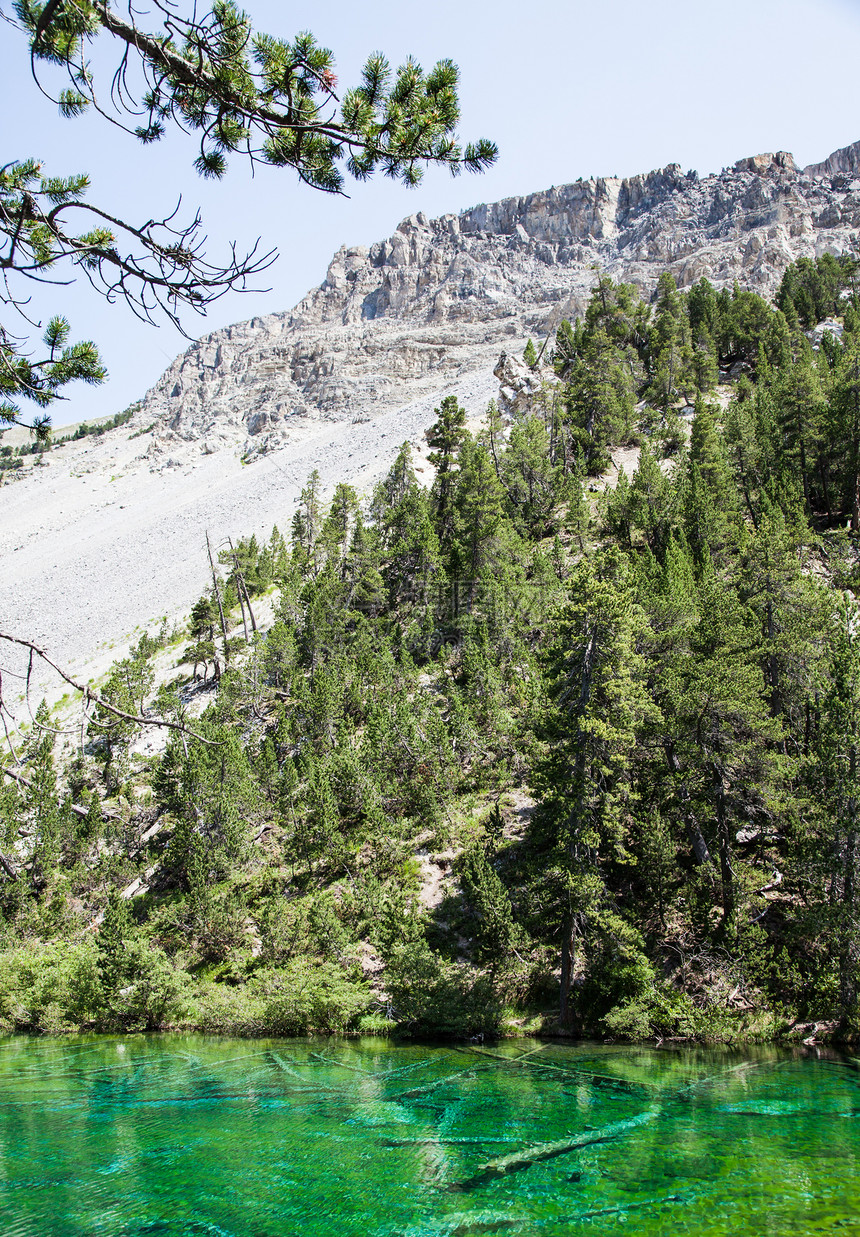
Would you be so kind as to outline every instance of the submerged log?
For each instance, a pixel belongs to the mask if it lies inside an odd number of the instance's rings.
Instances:
[[[628,1092],[653,1094],[651,1084],[627,1080],[616,1076],[601,1074],[572,1067],[556,1066],[530,1059],[535,1051],[516,1057],[509,1057],[480,1048],[462,1046],[458,1050],[490,1058],[506,1064],[556,1073],[575,1081],[589,1083],[595,1086],[612,1086]]]
[[[464,1191],[476,1188],[511,1173],[525,1170],[537,1163],[568,1154],[585,1147],[621,1138],[655,1120],[659,1114],[659,1109],[653,1108],[634,1117],[592,1130],[588,1130],[555,1142],[536,1144],[505,1156],[487,1162],[472,1177],[448,1187],[453,1191]]]
[[[396,1094],[385,1098],[391,1101],[398,1101],[416,1098],[428,1094],[441,1087],[447,1083],[459,1078],[477,1073],[490,1067],[472,1066],[470,1067],[442,1077],[431,1082]]]
[[[340,1060],[332,1059],[318,1053],[310,1053],[311,1059],[315,1060],[328,1065],[332,1065],[358,1074],[366,1078],[374,1078],[377,1076],[371,1072]]]
[[[515,1142],[519,1140],[513,1137],[471,1136],[437,1136],[421,1136],[419,1137],[386,1137],[380,1140],[381,1145],[388,1147],[404,1147],[416,1145],[438,1146],[459,1145],[495,1145]]]
[[[764,1062],[744,1061],[739,1064],[720,1071],[714,1074],[705,1076],[681,1087],[675,1093],[675,1098],[680,1098],[701,1087],[713,1082],[719,1082],[739,1073],[752,1069],[767,1068],[778,1068],[783,1063],[768,1061]]]
[[[577,1221],[605,1216],[623,1215],[632,1210],[662,1205],[668,1203],[688,1202],[690,1197],[680,1194],[673,1194],[657,1198],[638,1201],[626,1204],[590,1210],[579,1214],[575,1217]]]
[[[496,1234],[501,1229],[521,1229],[523,1219],[505,1214],[482,1212],[470,1212],[462,1215],[447,1216],[427,1226],[406,1230],[410,1234],[437,1234],[441,1237],[476,1237],[480,1234]]]
[[[335,1089],[320,1083],[297,1070],[289,1064],[276,1052],[269,1050],[265,1055],[270,1060],[285,1074],[300,1081],[309,1091],[317,1090],[332,1093]]]

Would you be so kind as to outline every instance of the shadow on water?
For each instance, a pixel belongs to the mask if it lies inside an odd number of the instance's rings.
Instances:
[[[605,1233],[743,1235],[860,1231],[860,1068],[851,1056],[760,1047],[745,1050],[510,1041],[496,1047],[399,1045],[383,1039],[246,1041],[182,1035],[0,1041],[0,1230],[9,1237],[173,1235],[272,1237],[300,1232],[306,1237],[429,1237],[433,1235]]]

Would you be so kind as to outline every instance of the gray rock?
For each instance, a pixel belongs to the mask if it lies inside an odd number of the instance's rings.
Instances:
[[[791,260],[849,249],[860,227],[860,141],[802,170],[785,151],[742,159],[731,169],[702,179],[674,164],[641,176],[584,180],[431,220],[421,211],[404,219],[391,237],[369,248],[343,246],[333,257],[323,282],[290,311],[252,319],[207,335],[178,357],[145,398],[135,423],[148,426],[155,419],[164,459],[230,446],[249,457],[319,429],[320,421],[366,421],[411,401],[435,395],[467,374],[492,368],[501,352],[517,359],[530,335],[538,347],[563,314],[572,319],[583,309],[598,272],[633,283],[648,297],[663,269],[669,269],[683,288],[705,276],[718,287],[738,281],[770,297]],[[502,403],[512,413],[529,396],[527,374],[504,371]]]
[[[502,353],[493,371],[500,385],[497,403],[504,417],[511,419],[532,409],[536,398],[544,388],[558,381],[550,369],[531,370],[521,356]]]

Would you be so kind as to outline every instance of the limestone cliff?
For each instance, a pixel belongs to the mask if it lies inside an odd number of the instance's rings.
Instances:
[[[562,315],[573,317],[584,304],[597,270],[636,284],[647,294],[667,267],[683,287],[706,275],[717,287],[737,280],[767,295],[774,293],[786,264],[800,256],[843,251],[853,244],[860,222],[860,142],[800,171],[785,152],[748,157],[717,175],[702,178],[675,165],[637,177],[584,180],[431,220],[420,212],[405,219],[391,237],[370,247],[342,248],[333,257],[324,282],[290,312],[256,318],[207,335],[177,359],[147,396],[139,418],[158,422],[151,448],[153,462],[181,445],[208,452],[231,446],[252,452],[274,448],[303,435],[320,420],[362,421],[432,393],[494,363],[502,350],[520,350],[527,336],[542,337]]]

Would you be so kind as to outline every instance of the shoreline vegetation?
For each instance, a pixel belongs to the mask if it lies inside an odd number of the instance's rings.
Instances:
[[[328,497],[313,473],[285,534],[204,547],[212,585],[193,607],[185,632],[146,634],[110,670],[89,710],[34,708],[34,725],[3,762],[0,819],[0,1031],[44,1033],[181,1029],[236,1035],[391,1034],[482,1042],[509,1035],[690,1042],[854,1043],[858,1035],[860,754],[860,310],[852,255],[789,266],[774,306],[742,288],[717,292],[705,279],[683,292],[664,274],[651,303],[601,275],[582,320],[560,324],[542,370],[531,341],[523,357],[530,393],[504,414],[492,403],[475,435],[455,397],[443,398],[427,438],[436,475],[429,490],[418,482],[406,443],[367,502],[344,482]],[[636,470],[605,484],[611,449],[621,447]],[[140,717],[172,723],[156,733]]]

